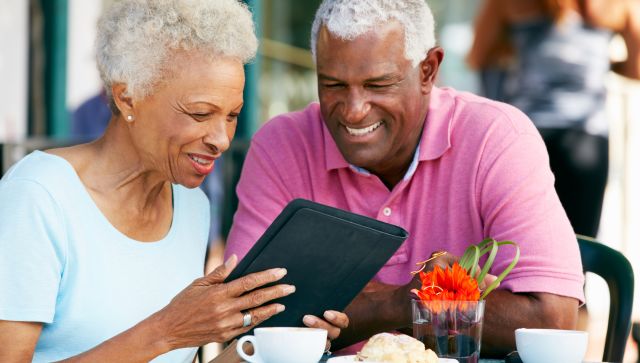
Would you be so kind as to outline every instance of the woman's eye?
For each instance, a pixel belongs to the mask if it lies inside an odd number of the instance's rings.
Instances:
[[[233,113],[228,115],[228,120],[231,122],[236,121],[238,119],[239,115],[238,113]]]
[[[207,118],[212,114],[208,113],[191,113],[190,116],[195,119],[198,120],[202,120]]]

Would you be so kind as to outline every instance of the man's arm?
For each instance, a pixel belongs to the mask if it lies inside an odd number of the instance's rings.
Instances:
[[[515,329],[524,328],[576,329],[578,317],[578,309],[579,303],[577,299],[546,293],[529,293],[515,294],[505,290],[497,290],[488,295],[485,310],[482,345],[482,355],[486,357],[503,357],[511,351],[515,350]]]
[[[346,309],[345,312],[349,318],[349,327],[341,332],[340,337],[332,344],[335,350],[341,349],[369,338],[374,334],[396,330],[408,333],[412,326],[410,289],[419,287],[419,283],[415,279],[408,285],[400,287],[376,283],[368,285],[351,303]]]

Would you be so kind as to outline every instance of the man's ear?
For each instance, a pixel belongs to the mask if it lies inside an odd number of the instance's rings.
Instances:
[[[111,87],[113,97],[113,101],[120,112],[120,114],[126,116],[134,114],[134,107],[133,100],[131,96],[127,95],[127,88],[126,84],[122,83],[114,83]]]
[[[444,57],[444,50],[440,47],[436,46],[428,51],[427,55],[423,61],[419,64],[420,70],[421,84],[422,92],[426,94],[430,93],[432,88],[435,84],[437,77],[440,65]]]

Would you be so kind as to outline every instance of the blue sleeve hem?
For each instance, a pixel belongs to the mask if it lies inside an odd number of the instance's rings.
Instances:
[[[31,322],[52,323],[53,321],[54,312],[52,310],[38,309],[0,309],[0,320],[13,321],[27,322]]]

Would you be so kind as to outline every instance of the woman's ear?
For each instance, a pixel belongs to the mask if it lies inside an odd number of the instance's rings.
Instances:
[[[127,88],[126,84],[122,83],[114,83],[111,87],[113,101],[120,113],[122,115],[126,118],[134,114],[134,107],[133,100],[131,96],[127,95]]]
[[[437,46],[431,49],[430,49],[425,58],[419,65],[420,69],[421,85],[422,91],[425,95],[431,92],[431,88],[435,85],[440,65],[443,59],[444,55],[444,50],[440,47]]]

